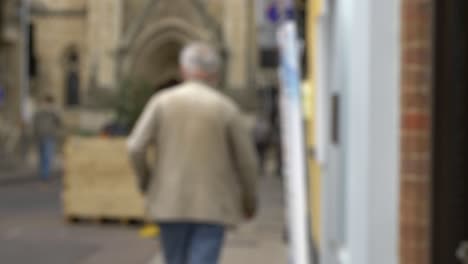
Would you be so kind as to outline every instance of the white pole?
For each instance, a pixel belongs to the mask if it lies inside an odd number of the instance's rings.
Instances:
[[[285,185],[290,243],[290,264],[310,264],[310,252],[307,197],[307,183],[306,178],[304,145],[305,146],[302,120],[300,71],[299,60],[299,45],[297,35],[297,28],[295,23],[291,21],[284,21],[278,33],[278,42],[281,49],[281,64],[280,68],[281,90],[281,102],[282,140],[284,155],[284,169]]]
[[[29,62],[30,55],[29,44],[31,40],[30,37],[30,12],[31,0],[22,0],[20,21],[21,19],[21,33],[23,37],[23,42],[22,49],[20,53],[20,71],[21,75],[20,80],[20,110],[22,121],[26,122],[28,118],[28,100],[30,89],[29,73],[30,65],[30,60]]]

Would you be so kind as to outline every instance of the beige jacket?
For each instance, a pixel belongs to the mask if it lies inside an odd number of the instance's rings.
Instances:
[[[128,141],[128,146],[132,162],[137,173],[142,191],[146,194],[148,214],[155,220],[162,222],[172,222],[183,221],[222,224],[230,226],[238,224],[244,219],[246,210],[255,210],[257,201],[257,161],[250,132],[242,120],[241,113],[233,102],[213,89],[201,83],[189,82],[160,93],[152,98],[146,107]],[[154,160],[147,162],[146,155],[150,145],[154,145]]]

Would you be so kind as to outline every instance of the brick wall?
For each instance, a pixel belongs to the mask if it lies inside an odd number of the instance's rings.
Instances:
[[[430,263],[430,256],[431,182],[431,92],[432,84],[431,80],[432,26],[432,0],[402,0],[402,70],[401,107],[402,111],[401,138],[401,171],[400,234],[400,264],[423,264]]]

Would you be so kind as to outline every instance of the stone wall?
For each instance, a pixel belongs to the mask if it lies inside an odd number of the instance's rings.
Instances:
[[[243,89],[248,85],[248,73],[247,68],[248,62],[248,36],[249,32],[248,27],[248,12],[246,12],[248,5],[248,0],[239,0],[235,1],[224,1],[224,10],[228,10],[230,11],[225,13],[224,28],[229,59],[228,68],[228,73],[227,80],[230,88]]]
[[[86,6],[86,0],[33,0],[33,3],[46,7],[48,7],[52,10],[58,11],[73,10],[77,10],[84,9]]]
[[[118,47],[118,43],[121,36],[121,22],[119,1],[113,0],[88,0],[87,12],[87,23],[86,27],[87,31],[87,51],[89,58],[89,74],[95,74],[95,76],[88,76],[91,78],[95,78],[97,86],[107,88],[116,86],[116,64],[115,55]]]
[[[16,15],[18,11],[17,6],[17,2],[14,0],[4,0],[0,2],[0,83],[5,93],[4,103],[0,107],[0,117],[12,120],[19,120],[20,116],[20,54],[22,45],[21,41],[22,41],[19,29],[19,23],[18,18]]]
[[[150,1],[148,0],[121,0],[122,4],[123,14],[123,22],[122,29],[123,27],[123,32],[127,32],[130,28],[135,18],[141,14],[142,10],[142,8]]]
[[[71,52],[77,51],[78,59],[78,72],[80,79],[81,98],[87,83],[88,49],[85,41],[86,33],[86,6],[84,0],[57,1],[53,0],[42,1],[41,11],[33,12],[32,21],[35,26],[35,52],[38,62],[38,74],[36,82],[37,88],[37,95],[48,93],[53,95],[62,107],[65,103],[65,85],[68,63],[67,58]]]

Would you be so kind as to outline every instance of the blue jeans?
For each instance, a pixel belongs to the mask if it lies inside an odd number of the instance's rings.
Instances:
[[[49,179],[52,171],[52,167],[55,153],[55,140],[52,138],[44,138],[39,140],[39,169],[40,179],[44,181],[50,180]]]
[[[165,257],[167,264],[217,264],[219,260],[221,251],[223,245],[225,233],[225,227],[220,225],[185,223],[160,223],[162,243]]]

